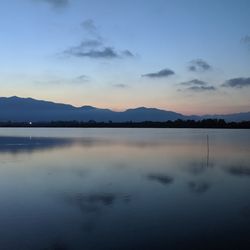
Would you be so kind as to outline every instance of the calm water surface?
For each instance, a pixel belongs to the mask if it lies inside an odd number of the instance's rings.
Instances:
[[[0,129],[0,250],[6,250],[46,250],[103,249],[107,250],[134,249],[250,249],[250,130],[158,129]]]

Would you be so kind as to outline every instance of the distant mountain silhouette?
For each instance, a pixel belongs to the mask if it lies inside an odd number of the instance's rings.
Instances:
[[[196,120],[212,118],[213,119],[223,119],[226,121],[235,121],[250,120],[250,112],[225,115],[188,116],[186,116],[179,113],[154,108],[138,107],[140,108],[131,109],[121,112],[117,112],[107,109],[102,109],[90,106],[75,107],[71,105],[51,102],[48,101],[38,100],[31,98],[22,98],[14,96],[12,97],[0,97],[0,121],[8,121],[17,122],[30,121],[34,122],[63,121],[70,121],[74,120],[79,121],[85,121],[87,122],[91,120],[98,122],[107,122],[111,121],[116,122],[124,122],[131,121],[135,122],[150,121],[166,121],[171,120],[171,121],[179,119],[186,120],[191,119]]]

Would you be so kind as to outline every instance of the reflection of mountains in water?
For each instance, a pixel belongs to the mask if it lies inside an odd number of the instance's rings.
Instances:
[[[112,138],[83,137],[78,138],[72,137],[39,137],[17,136],[0,136],[0,153],[5,152],[9,152],[14,154],[17,153],[21,153],[25,152],[30,153],[34,151],[46,150],[66,147],[79,146],[85,148],[100,146],[104,146],[121,145],[130,146],[139,148],[161,146],[168,144],[165,141],[153,142],[149,140],[126,140],[122,141]]]
[[[74,145],[80,145],[86,147],[90,147],[96,144],[105,143],[101,141],[96,139],[90,138],[71,138],[49,137],[14,137],[0,136],[0,153],[3,152],[18,153],[27,152],[31,152],[41,150],[46,150],[55,148],[70,147]]]

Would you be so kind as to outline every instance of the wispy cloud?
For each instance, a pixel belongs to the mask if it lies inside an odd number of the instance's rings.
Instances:
[[[78,76],[74,79],[72,80],[75,82],[85,82],[89,81],[89,77],[86,75],[80,75]]]
[[[238,88],[249,87],[250,85],[250,77],[247,78],[241,77],[237,78],[233,78],[226,81],[222,84],[223,87]]]
[[[245,43],[246,44],[250,45],[250,35],[245,35],[247,36],[242,37],[241,42]]]
[[[64,78],[56,76],[51,76],[47,78],[49,79],[43,80],[35,80],[34,83],[44,85],[67,85],[71,84],[72,86],[76,84],[84,84],[90,81],[90,80],[89,76],[83,74],[72,78]]]
[[[128,87],[128,85],[126,84],[113,84],[112,86],[116,88],[118,88],[123,89]]]
[[[168,77],[175,74],[175,72],[173,70],[169,69],[166,68],[166,69],[161,70],[157,72],[144,74],[143,73],[142,77],[155,78],[161,78]]]
[[[85,20],[81,23],[81,25],[82,27],[87,30],[92,32],[93,31],[97,31],[97,28],[93,20],[91,19],[87,19]]]
[[[208,83],[198,79],[194,79],[192,80],[180,83],[182,85],[189,85],[187,86],[194,85],[203,86],[208,85]]]
[[[135,56],[132,52],[128,50],[125,50],[121,52],[122,55],[128,57],[134,57]]]
[[[87,39],[83,41],[82,41],[79,46],[77,46],[79,50],[81,50],[87,48],[93,48],[101,46],[103,44],[101,40],[99,39]]]
[[[60,8],[65,7],[69,5],[69,0],[34,0],[32,1],[38,2],[42,2],[47,3],[56,8]]]
[[[212,69],[212,66],[202,59],[194,59],[196,60],[192,60],[189,64],[188,67],[189,71],[196,72],[203,72],[208,71]]]

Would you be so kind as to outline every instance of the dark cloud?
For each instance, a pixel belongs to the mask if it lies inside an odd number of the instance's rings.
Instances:
[[[192,85],[197,86],[195,85],[202,86],[207,86],[208,84],[208,83],[198,79],[194,79],[192,80],[180,83],[182,85],[188,85],[188,86]]]
[[[95,48],[87,49],[81,42],[80,46],[73,47],[63,52],[65,53],[65,54],[76,57],[82,58],[86,57],[90,58],[99,59],[103,58],[104,59],[111,59],[129,57],[127,56],[131,57],[131,55],[125,54],[123,52],[119,52],[115,50],[115,49],[111,47],[107,47]]]
[[[159,183],[165,185],[170,184],[172,183],[174,179],[171,177],[166,175],[160,174],[149,174],[147,177],[149,180],[158,182]]]
[[[214,91],[217,89],[213,86],[193,86],[186,89],[189,90],[198,92],[209,91]]]
[[[84,52],[85,51],[74,52],[70,54],[77,57],[81,57],[98,58],[104,58],[108,59],[117,58],[120,56],[118,54],[113,48],[109,47],[105,47],[105,48],[98,50],[100,49],[92,49],[88,51]]]
[[[33,1],[40,2],[44,2],[52,5],[53,7],[58,8],[66,7],[69,3],[69,0],[35,0]]]
[[[162,70],[161,70],[157,72],[154,73],[150,73],[142,75],[142,77],[155,78],[161,78],[168,77],[175,74],[175,72],[169,69],[164,69]]]
[[[250,85],[250,77],[247,78],[241,77],[237,78],[233,78],[228,80],[224,83],[221,85],[224,87],[238,88],[249,87]]]
[[[207,71],[212,69],[212,66],[210,65],[205,61],[201,59],[194,59],[196,60],[192,60],[189,64],[188,68],[190,71],[197,72],[202,72]]]

